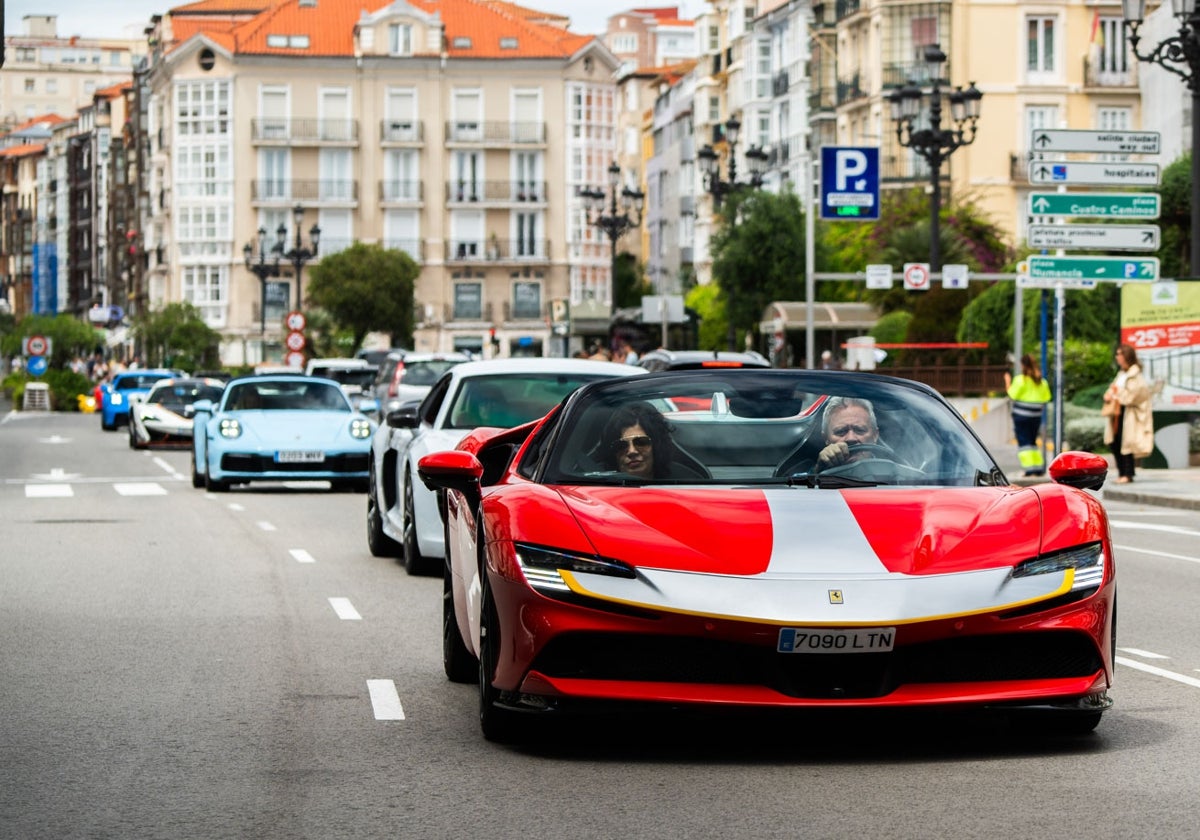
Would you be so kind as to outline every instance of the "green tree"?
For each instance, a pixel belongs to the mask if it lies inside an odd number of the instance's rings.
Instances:
[[[621,308],[641,307],[642,296],[655,294],[653,284],[646,278],[634,255],[626,252],[617,254],[615,294],[616,307]]]
[[[722,222],[712,238],[713,275],[721,290],[728,318],[727,345],[733,339],[733,349],[741,349],[738,337],[748,331],[755,333],[764,310],[771,301],[802,299],[804,294],[805,226],[799,198],[790,191],[777,195],[765,191],[756,190],[735,192],[726,197],[722,209]]]
[[[79,356],[87,356],[104,343],[102,334],[90,325],[66,313],[54,315],[29,315],[14,323],[0,338],[0,354],[11,356],[20,355],[24,338],[37,335],[46,336],[51,342],[51,352],[48,361],[49,368],[66,368],[71,360]]]
[[[1162,204],[1160,218],[1162,233],[1162,245],[1159,252],[1162,277],[1186,277],[1191,275],[1190,262],[1191,245],[1190,241],[1191,203],[1191,154],[1189,150],[1163,170],[1159,190]]]
[[[351,354],[359,349],[367,334],[374,331],[390,333],[393,346],[412,346],[415,283],[420,271],[419,266],[403,251],[388,249],[376,244],[355,243],[345,250],[326,256],[313,266],[307,292],[308,302],[328,313],[336,328],[349,332],[352,337]]]
[[[720,289],[714,284],[695,285],[685,296],[685,305],[697,313],[700,319],[697,340],[697,349],[710,350],[724,349],[727,341],[727,321],[724,304]]]
[[[205,323],[199,310],[189,302],[167,304],[160,310],[153,310],[134,317],[132,332],[142,348],[145,364],[150,367],[171,367],[190,371],[217,368],[220,364],[220,335]]]

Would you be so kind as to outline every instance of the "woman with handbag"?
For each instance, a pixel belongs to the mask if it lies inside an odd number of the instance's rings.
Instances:
[[[1026,476],[1045,475],[1044,455],[1037,441],[1044,417],[1045,406],[1051,399],[1050,389],[1032,355],[1027,353],[1020,357],[1022,372],[1014,378],[1009,372],[1005,373],[1006,392],[1010,399],[1014,432],[1018,446],[1018,458]]]
[[[1104,440],[1114,455],[1118,472],[1117,483],[1130,483],[1135,476],[1135,460],[1150,455],[1154,447],[1150,388],[1140,368],[1135,348],[1127,344],[1120,344],[1116,350],[1115,357],[1119,371],[1105,394],[1102,415],[1109,419],[1105,427]]]

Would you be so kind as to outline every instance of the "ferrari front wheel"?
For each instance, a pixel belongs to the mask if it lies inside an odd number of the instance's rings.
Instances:
[[[479,690],[479,719],[482,733],[487,740],[499,743],[509,743],[519,739],[522,732],[521,721],[517,712],[497,706],[501,693],[493,684],[500,650],[500,630],[490,586],[485,567],[481,572],[482,587],[480,613],[480,633],[478,678]]]

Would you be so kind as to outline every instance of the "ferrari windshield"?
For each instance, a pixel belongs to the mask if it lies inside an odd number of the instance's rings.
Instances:
[[[778,370],[715,371],[666,373],[615,381],[584,389],[557,420],[558,426],[526,456],[539,461],[546,482],[599,484],[662,483],[778,483],[819,487],[1003,484],[1004,476],[952,406],[914,383],[870,375]]]

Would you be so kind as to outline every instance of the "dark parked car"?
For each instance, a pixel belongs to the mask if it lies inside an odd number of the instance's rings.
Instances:
[[[639,358],[638,365],[653,373],[664,370],[693,370],[713,368],[770,368],[770,361],[757,352],[706,351],[698,350],[684,350],[676,351],[657,349],[646,353]]]

